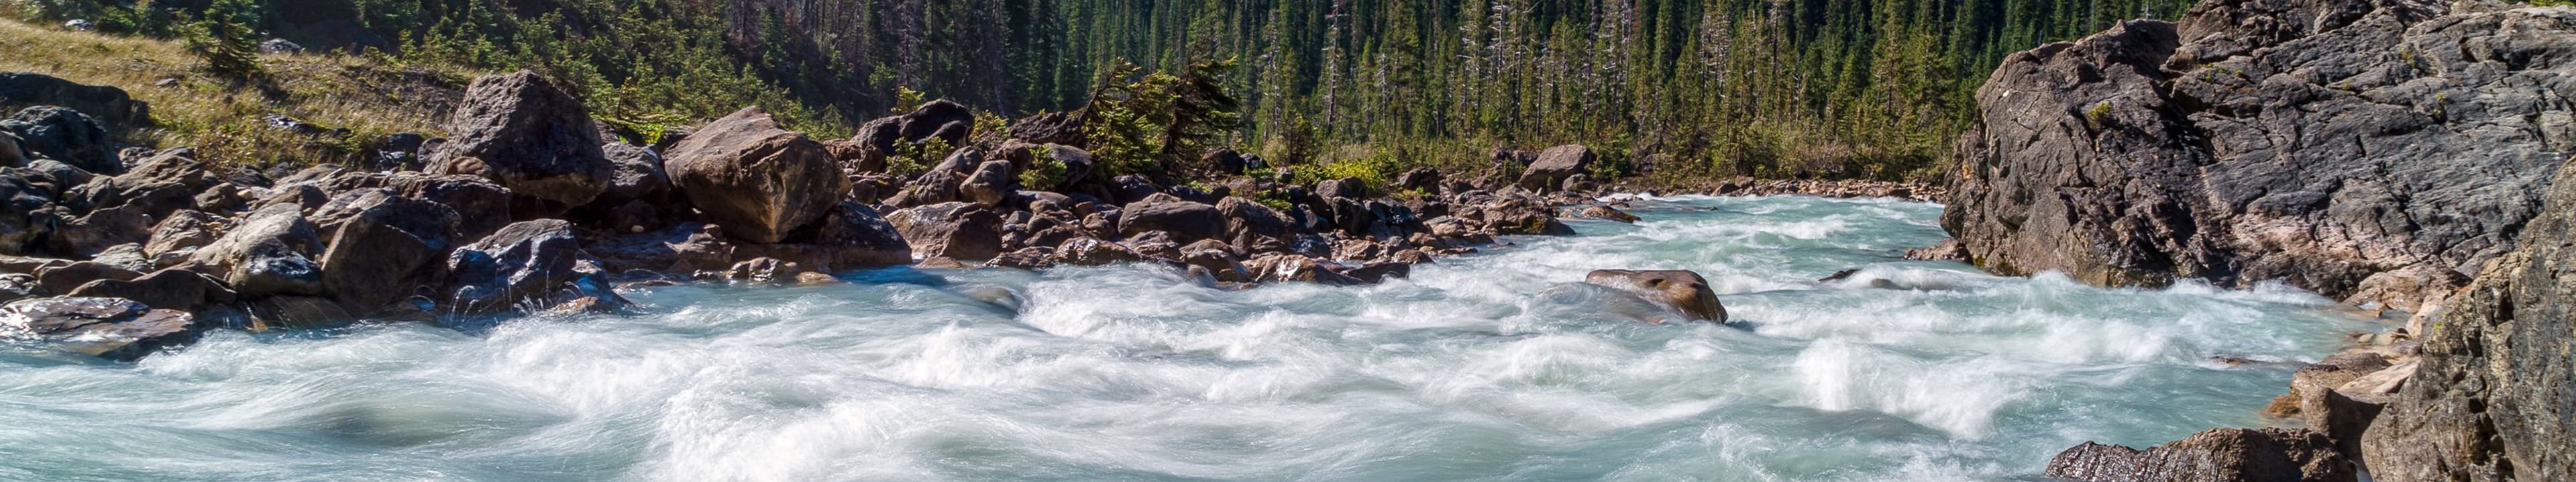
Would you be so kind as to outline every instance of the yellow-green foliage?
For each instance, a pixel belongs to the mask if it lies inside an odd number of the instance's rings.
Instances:
[[[86,84],[118,86],[138,100],[149,103],[157,126],[139,128],[120,133],[130,142],[161,147],[191,146],[208,162],[252,165],[350,162],[372,154],[373,145],[390,133],[413,132],[437,135],[447,106],[475,73],[450,68],[396,65],[379,60],[339,55],[274,55],[260,57],[268,74],[246,83],[206,75],[205,64],[185,51],[180,42],[63,31],[0,18],[0,71],[36,72]],[[349,128],[349,136],[298,134],[266,126],[263,116],[274,112],[330,128]],[[155,86],[166,78],[175,80],[171,87]]]
[[[1050,189],[1063,183],[1068,173],[1066,166],[1049,154],[1047,148],[1030,149],[1029,154],[1033,160],[1028,168],[1019,173],[1020,186],[1031,189]]]

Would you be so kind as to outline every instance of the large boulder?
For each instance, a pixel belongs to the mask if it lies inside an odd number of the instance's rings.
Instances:
[[[675,187],[712,222],[723,227],[727,235],[755,243],[775,243],[783,239],[787,233],[819,218],[836,203],[845,183],[835,161],[822,145],[799,133],[783,130],[764,109],[748,107],[698,129],[672,149],[664,165]]]
[[[0,131],[12,133],[19,139],[19,148],[31,156],[57,160],[91,173],[102,174],[115,174],[123,172],[123,166],[118,157],[118,147],[113,136],[101,123],[78,111],[54,106],[39,106],[25,109],[0,122]]]
[[[898,210],[885,217],[917,255],[924,258],[944,257],[965,260],[985,260],[1001,254],[1001,218],[995,212],[978,204],[959,202],[951,202]]]
[[[1595,270],[1587,273],[1585,282],[1629,291],[1649,300],[1661,304],[1687,316],[1691,319],[1723,323],[1728,320],[1728,314],[1702,276],[1692,271],[1680,270]]]
[[[2087,442],[2056,455],[2047,466],[2045,476],[2076,482],[2348,482],[2356,480],[2356,470],[2350,461],[2336,452],[2324,435],[2313,430],[2272,428],[2256,429],[2213,429],[2143,451],[2127,447]]]
[[[1298,229],[1294,222],[1285,214],[1269,206],[1242,197],[1227,197],[1215,205],[1226,221],[1224,240],[1235,249],[1245,252],[1258,252],[1266,248],[1283,246],[1293,239]]]
[[[420,306],[397,304],[420,295],[434,294],[445,281],[447,255],[455,243],[458,216],[453,210],[433,202],[396,196],[392,190],[379,188],[356,191],[344,195],[322,210],[332,216],[322,227],[333,232],[320,260],[324,293],[354,314],[363,315]]]
[[[1122,207],[1117,221],[1120,234],[1128,236],[1157,231],[1168,233],[1176,242],[1185,243],[1208,239],[1222,239],[1226,236],[1229,223],[1224,213],[1215,206],[1187,200],[1168,194],[1158,193]]]
[[[155,309],[137,301],[112,298],[72,298],[23,298],[0,307],[0,333],[49,343],[75,352],[121,360],[133,360],[161,349],[193,342],[199,333],[193,316],[183,311]]]
[[[2546,196],[2546,208],[2522,233],[2517,250],[2497,258],[2426,326],[2417,369],[2362,437],[2362,453],[2375,480],[2400,482],[2439,481],[2576,480],[2576,404],[2576,354],[2576,284],[2565,275],[2576,268],[2576,170],[2561,170]]]
[[[1517,184],[1524,189],[1540,192],[1547,192],[1559,189],[1567,178],[1586,172],[1597,157],[1588,147],[1580,145],[1562,145],[1549,148],[1539,153],[1535,162],[1530,163],[1518,179]]]
[[[2483,263],[2507,251],[2541,204],[2540,194],[2576,139],[2576,105],[2546,100],[2565,97],[2576,75],[2576,24],[2563,8],[2518,8],[2491,2],[2214,0],[2201,2],[2177,24],[2131,21],[2077,42],[2052,44],[2008,57],[1978,92],[1977,124],[1959,143],[1944,224],[1978,266],[2006,275],[2058,270],[2087,283],[2151,286],[2192,277],[2232,287],[2276,280],[2355,303],[2380,302],[2405,310],[2447,295]]]
[[[219,278],[246,298],[276,295],[316,295],[322,292],[321,266],[310,258],[323,250],[322,241],[317,231],[302,215],[301,206],[293,204],[277,204],[252,212],[216,241],[196,250],[189,258],[191,269]]]
[[[580,102],[532,71],[481,77],[472,83],[445,128],[453,135],[429,157],[430,172],[437,174],[467,174],[488,178],[531,202],[517,208],[525,216],[548,216],[589,202],[605,190],[615,167],[605,156],[595,123]]]

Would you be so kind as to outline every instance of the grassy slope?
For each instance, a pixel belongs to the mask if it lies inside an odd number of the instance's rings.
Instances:
[[[257,166],[355,161],[368,154],[389,133],[416,132],[434,135],[472,73],[453,68],[393,65],[380,60],[333,54],[268,55],[262,61],[270,73],[264,78],[243,83],[205,75],[200,61],[186,53],[179,42],[66,31],[9,20],[0,22],[0,71],[36,72],[87,84],[116,86],[150,105],[158,126],[121,133],[129,142],[152,147],[195,146],[206,161]],[[348,136],[298,134],[267,126],[265,116],[274,112],[326,127],[349,129]],[[178,79],[174,87],[155,86],[165,79]]]

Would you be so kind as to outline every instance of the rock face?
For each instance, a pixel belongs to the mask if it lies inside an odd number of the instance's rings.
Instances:
[[[2357,479],[2351,463],[2334,451],[2324,435],[2308,430],[2268,428],[2264,429],[2215,429],[2142,451],[2127,447],[2089,442],[2064,451],[2051,460],[2044,475],[2058,479],[2085,482],[2347,482]]]
[[[2548,194],[2545,213],[2531,222],[2516,251],[2499,257],[2430,324],[2417,371],[2368,429],[2362,441],[2362,454],[2376,481],[2439,481],[2576,480],[2576,408],[2576,354],[2576,285],[2563,274],[2576,267],[2576,171],[2561,171]]]
[[[614,165],[605,157],[594,122],[577,100],[533,72],[523,70],[512,74],[487,76],[474,81],[446,128],[454,134],[429,160],[433,174],[470,174],[490,178],[520,196],[544,201],[557,214],[564,208],[586,204],[607,188]]]
[[[834,205],[846,182],[832,157],[821,144],[799,133],[782,130],[765,110],[751,106],[706,125],[672,148],[664,166],[673,184],[709,219],[731,236],[756,243],[778,243],[788,232],[817,219]]]
[[[1585,282],[1634,292],[1648,299],[1667,306],[1694,319],[1722,323],[1729,319],[1723,306],[1717,299],[1702,276],[1694,272],[1678,270],[1643,271],[1625,270],[1596,270],[1587,274]]]
[[[1979,91],[1978,124],[1958,145],[1958,168],[1943,221],[1974,264],[2005,275],[2059,270],[2087,283],[2152,286],[2193,277],[2235,287],[2275,279],[2356,303],[2378,301],[2406,310],[2449,293],[2465,273],[2507,250],[2541,205],[2540,192],[2576,141],[2576,108],[2563,101],[2576,84],[2576,10],[2509,6],[2490,2],[2210,0],[2199,3],[2179,24],[2135,20],[2077,42],[2052,44],[2008,57]]]

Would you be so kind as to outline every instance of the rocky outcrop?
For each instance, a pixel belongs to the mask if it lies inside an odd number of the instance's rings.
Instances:
[[[2496,258],[2428,327],[2418,368],[2362,436],[2362,455],[2375,480],[2397,482],[2432,481],[2539,481],[2576,480],[2576,408],[2576,353],[2576,283],[2565,275],[2576,266],[2576,170],[2561,171],[2546,196],[2548,208],[2522,233],[2519,250]]]
[[[430,172],[441,174],[466,174],[486,177],[509,189],[516,196],[533,201],[516,207],[524,217],[548,217],[590,201],[606,189],[614,168],[601,149],[602,142],[593,121],[578,101],[535,73],[523,70],[516,73],[479,78],[468,88],[461,106],[453,112],[446,129],[454,135],[429,158]]]
[[[706,125],[673,147],[665,164],[670,180],[708,220],[722,227],[727,235],[755,243],[777,243],[790,232],[822,216],[846,189],[838,165],[822,145],[800,133],[783,130],[764,109],[749,107]]]
[[[2005,275],[2060,270],[2081,281],[2110,285],[2155,285],[2192,277],[2234,287],[2275,279],[2356,303],[2379,302],[2405,310],[2447,294],[2481,264],[2509,250],[2542,203],[2539,194],[2576,142],[2576,107],[2564,101],[2576,85],[2576,10],[2483,2],[2209,0],[2196,5],[2178,24],[2135,20],[2076,42],[2052,44],[2008,57],[1978,92],[1978,124],[1960,143],[1945,224],[1974,264]]]
[[[1588,273],[1584,282],[1625,290],[1667,307],[1686,316],[1690,319],[1723,323],[1729,320],[1727,312],[1701,275],[1687,270],[1596,270]]]
[[[2262,429],[2215,429],[2142,451],[2128,447],[2087,442],[2058,454],[2047,466],[2046,476],[2075,482],[2347,482],[2356,480],[2356,472],[2350,461],[2334,451],[2324,435],[2309,430],[2270,428]]]

